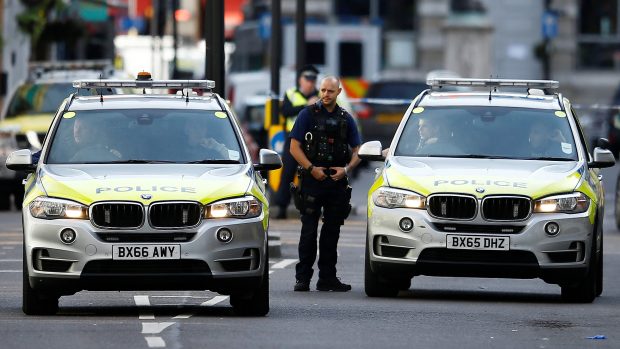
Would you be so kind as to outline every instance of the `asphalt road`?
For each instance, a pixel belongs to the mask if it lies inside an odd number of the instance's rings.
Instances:
[[[365,296],[363,289],[363,261],[365,222],[363,214],[352,216],[343,228],[339,248],[339,274],[344,282],[352,283],[353,289],[350,293],[328,293],[320,292],[296,293],[292,291],[299,224],[294,218],[271,222],[271,230],[281,234],[282,257],[270,261],[271,311],[265,318],[243,318],[234,316],[227,298],[210,292],[84,292],[61,298],[59,314],[54,316],[25,316],[21,310],[21,228],[19,212],[0,212],[0,348],[280,348],[298,347],[363,348],[486,348],[620,348],[620,235],[613,221],[613,194],[618,168],[604,170],[607,192],[607,210],[605,220],[605,291],[593,304],[567,304],[560,301],[560,287],[535,280],[415,277],[410,290],[393,299],[372,299]],[[372,167],[353,183],[355,190],[353,198],[359,213],[363,213],[365,196],[372,174]],[[603,334],[606,339],[588,339]]]

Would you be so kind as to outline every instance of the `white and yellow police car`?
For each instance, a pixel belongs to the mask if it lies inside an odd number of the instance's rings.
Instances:
[[[27,314],[56,313],[59,297],[83,290],[211,290],[228,295],[236,314],[265,315],[269,310],[268,258],[267,239],[269,216],[264,182],[259,171],[281,168],[281,160],[275,152],[262,149],[258,163],[252,163],[238,123],[225,101],[212,91],[215,82],[206,80],[151,80],[149,74],[142,74],[135,80],[83,80],[74,82],[75,89],[138,88],[136,94],[100,96],[80,96],[76,91],[62,103],[54,118],[40,155],[25,149],[13,152],[6,161],[7,168],[28,171],[23,208],[24,249],[23,256],[23,311]],[[153,89],[179,89],[178,94],[150,94]],[[201,95],[192,90],[205,91]]]
[[[579,302],[592,302],[603,291],[603,231],[604,199],[598,168],[613,166],[614,158],[610,151],[599,147],[590,150],[570,102],[560,94],[544,93],[559,87],[557,81],[487,79],[431,79],[426,82],[432,87],[414,99],[401,122],[388,151],[382,152],[381,144],[375,141],[362,144],[359,156],[368,160],[386,160],[368,194],[367,245],[365,263],[365,291],[368,296],[396,296],[399,290],[409,289],[412,277],[419,275],[511,278],[538,278],[561,287],[563,300]],[[441,92],[444,86],[482,87],[482,92]]]

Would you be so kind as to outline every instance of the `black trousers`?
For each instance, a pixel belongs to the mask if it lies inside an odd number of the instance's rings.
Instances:
[[[275,196],[275,203],[278,207],[286,209],[290,203],[291,197],[290,188],[290,184],[293,180],[297,170],[298,164],[291,154],[290,151],[290,138],[287,135],[282,156],[283,167],[282,168],[280,182],[278,189]]]
[[[317,254],[317,237],[319,220],[323,215],[323,223],[318,244],[319,254],[318,266],[320,279],[330,279],[336,277],[337,247],[340,232],[340,228],[350,211],[350,190],[345,179],[336,183],[327,179],[324,187],[322,182],[312,183],[316,185],[308,186],[303,182],[302,193],[305,197],[303,210],[300,211],[302,225],[298,249],[299,255],[299,262],[296,266],[296,280],[309,281],[313,275],[313,267]]]

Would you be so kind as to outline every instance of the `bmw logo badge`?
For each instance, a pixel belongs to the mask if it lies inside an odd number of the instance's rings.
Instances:
[[[484,193],[485,191],[485,189],[481,187],[477,187],[476,190],[476,192],[480,193]]]
[[[141,198],[145,200],[150,200],[152,197],[152,195],[150,194],[141,194]]]

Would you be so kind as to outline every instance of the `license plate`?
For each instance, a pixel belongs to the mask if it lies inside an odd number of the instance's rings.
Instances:
[[[180,259],[180,245],[113,245],[113,259],[118,260],[144,260],[167,259]]]
[[[506,236],[490,236],[468,235],[457,235],[449,234],[446,238],[446,244],[447,248],[452,249],[488,250],[509,250],[509,245],[510,237]]]

